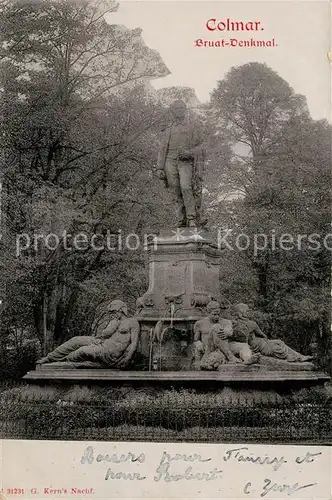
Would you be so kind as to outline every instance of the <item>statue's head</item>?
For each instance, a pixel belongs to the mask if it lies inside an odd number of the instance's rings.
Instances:
[[[248,305],[243,303],[239,303],[235,305],[234,305],[233,309],[236,316],[241,319],[242,318],[248,318],[249,311],[250,309]]]
[[[212,322],[216,322],[219,321],[220,316],[221,312],[221,308],[219,302],[212,300],[207,304],[207,313]]]
[[[183,119],[186,115],[187,110],[187,106],[185,102],[181,100],[175,100],[170,106],[170,111],[173,117],[177,119]]]
[[[118,299],[111,301],[108,307],[109,312],[110,310],[111,315],[117,318],[121,318],[124,314],[124,316],[128,316],[128,310],[126,304],[121,300]]]

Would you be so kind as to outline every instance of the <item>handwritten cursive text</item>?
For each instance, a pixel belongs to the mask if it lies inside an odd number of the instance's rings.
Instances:
[[[117,463],[132,462],[145,463],[145,454],[143,453],[136,455],[130,452],[124,454],[120,454],[114,453],[110,455],[108,454],[98,454],[96,458],[96,462],[108,462]],[[84,463],[92,464],[95,459],[94,454],[94,450],[92,446],[88,446],[85,450],[81,459],[81,464],[86,464]]]
[[[279,457],[271,457],[267,455],[263,456],[255,455],[250,452],[246,454],[240,452],[244,452],[249,449],[246,447],[238,448],[227,450],[224,457],[223,456],[224,461],[232,460],[236,460],[239,462],[249,462],[261,465],[272,465],[274,471],[277,471],[281,466],[287,462],[283,456]]]

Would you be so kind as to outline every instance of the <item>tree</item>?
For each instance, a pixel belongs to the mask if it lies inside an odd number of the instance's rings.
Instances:
[[[214,214],[216,221],[222,212],[233,232],[233,242],[239,233],[245,233],[251,242],[248,249],[231,257],[243,274],[242,282],[256,284],[256,305],[270,316],[271,331],[284,337],[297,347],[308,349],[316,335],[326,347],[330,337],[329,321],[330,253],[322,244],[317,250],[304,237],[298,246],[298,236],[319,233],[321,244],[330,227],[330,199],[331,128],[326,122],[314,122],[309,115],[304,98],[296,95],[289,85],[267,66],[256,63],[250,63],[238,68],[233,68],[212,94],[212,105],[217,127],[231,142],[234,153],[233,158],[221,166],[225,187],[239,193],[238,198],[231,203],[220,203]],[[285,251],[278,243],[285,233],[291,235],[295,242],[294,248]],[[264,248],[254,251],[253,242],[260,235],[260,244],[266,241]],[[248,273],[243,273],[243,255],[247,258]],[[234,265],[236,280],[241,278],[237,273]],[[272,235],[277,244],[273,243]]]
[[[242,143],[250,154],[252,168],[257,168],[261,163],[264,157],[276,143],[282,141],[285,136],[285,124],[298,115],[307,115],[307,109],[305,97],[295,94],[287,82],[265,64],[252,62],[236,68],[232,68],[222,81],[218,81],[217,88],[212,92],[211,101],[213,106],[220,121],[221,128],[226,130],[235,143]]]
[[[51,343],[65,333],[80,292],[80,284],[106,266],[101,252],[83,252],[73,255],[65,251],[61,237],[64,230],[74,233],[83,228],[90,234],[105,228],[115,231],[140,203],[141,191],[135,187],[138,178],[150,173],[153,159],[150,146],[153,142],[153,132],[160,117],[160,107],[150,106],[142,92],[135,97],[135,84],[167,74],[168,70],[157,53],[144,45],[139,31],[105,23],[104,15],[117,9],[113,2],[70,2],[57,0],[37,2],[12,1],[1,5],[1,100],[2,132],[1,136],[2,166],[7,201],[5,208],[9,235],[24,233],[33,240],[34,235],[52,233],[61,240],[54,252],[44,246],[37,248],[31,246],[20,254],[18,262],[10,251],[10,237],[6,243],[9,257],[17,275],[17,294],[31,291],[32,317],[40,339],[48,335]],[[153,206],[157,203],[155,191],[146,189]],[[119,267],[119,261],[109,263],[115,274]]]

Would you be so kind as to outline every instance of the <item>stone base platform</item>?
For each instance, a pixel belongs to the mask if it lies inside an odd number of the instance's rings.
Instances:
[[[253,365],[249,366],[225,365],[221,370],[213,371],[127,371],[98,368],[89,367],[81,368],[73,368],[70,363],[53,363],[39,366],[37,370],[28,372],[23,378],[27,381],[33,383],[40,383],[60,381],[90,383],[100,383],[114,385],[155,385],[200,386],[208,389],[212,386],[254,386],[267,385],[271,387],[278,385],[287,385],[301,387],[306,387],[316,385],[322,385],[330,380],[329,376],[321,372],[301,370],[268,370],[265,366]]]

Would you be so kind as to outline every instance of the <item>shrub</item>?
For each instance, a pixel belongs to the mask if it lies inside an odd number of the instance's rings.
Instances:
[[[17,380],[21,379],[28,371],[34,369],[36,361],[41,356],[41,351],[39,342],[34,340],[25,340],[20,346],[8,348],[3,347],[2,351],[0,354],[0,380],[7,380],[5,379]]]
[[[77,438],[88,437],[104,430],[111,429],[114,435],[121,435],[120,428],[127,426],[131,429],[144,429],[140,435],[150,436],[154,429],[162,429],[167,433],[173,433],[177,436],[184,435],[199,435],[208,440],[217,428],[220,435],[229,428],[231,433],[238,429],[242,436],[250,436],[250,429],[262,429],[262,435],[278,434],[291,438],[302,432],[310,432],[316,436],[324,432],[326,436],[332,435],[331,423],[332,419],[332,402],[325,393],[324,400],[321,391],[312,390],[301,396],[303,400],[298,401],[289,395],[288,398],[266,398],[263,392],[260,401],[256,392],[240,393],[229,390],[205,393],[194,390],[166,390],[152,391],[148,388],[137,390],[123,387],[107,389],[77,385],[69,389],[54,387],[42,387],[30,385],[0,391],[0,423],[6,421],[22,427],[24,437],[55,438]],[[134,433],[131,438],[136,438]]]
[[[100,393],[97,388],[92,388],[85,386],[76,385],[62,396],[64,401],[75,402],[79,403],[80,402],[98,402],[101,398]]]

